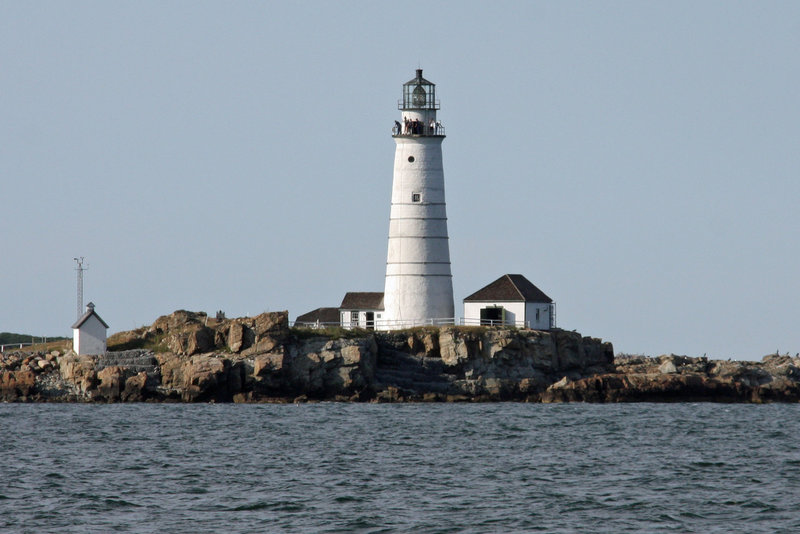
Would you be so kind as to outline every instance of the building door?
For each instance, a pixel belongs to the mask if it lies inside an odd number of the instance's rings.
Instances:
[[[374,312],[366,312],[366,328],[369,330],[374,330]]]
[[[503,324],[504,318],[504,308],[500,306],[495,307],[482,308],[480,311],[480,325],[499,325]]]

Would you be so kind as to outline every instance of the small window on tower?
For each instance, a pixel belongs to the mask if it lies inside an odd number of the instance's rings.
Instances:
[[[415,157],[413,156],[409,156],[408,159],[409,162],[412,163],[415,161]]]
[[[420,202],[420,198],[421,198],[419,193],[412,193],[412,202]]]

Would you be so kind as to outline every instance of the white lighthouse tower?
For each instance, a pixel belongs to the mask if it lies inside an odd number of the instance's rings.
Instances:
[[[383,317],[377,321],[379,329],[394,329],[427,324],[452,324],[454,316],[454,306],[447,226],[444,180],[441,145],[444,138],[444,129],[435,117],[439,106],[435,93],[435,85],[422,77],[422,69],[416,69],[416,77],[403,85],[403,96],[397,105],[403,115],[393,131],[396,148],[394,166],[385,284]]]

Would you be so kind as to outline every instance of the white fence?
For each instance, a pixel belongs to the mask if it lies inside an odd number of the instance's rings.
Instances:
[[[7,350],[18,349],[22,349],[23,347],[42,344],[47,344],[47,338],[40,338],[40,341],[33,340],[32,342],[14,343],[10,343],[0,344],[0,353],[4,352]]]
[[[410,320],[375,320],[377,330],[392,330],[428,326],[444,326],[457,324],[452,316],[447,318],[437,318]]]
[[[398,321],[387,321],[379,319],[367,322],[366,327],[354,323],[356,322],[343,324],[339,322],[296,322],[290,323],[290,326],[313,329],[336,328],[340,327],[346,329],[359,328],[364,328],[372,330],[390,330],[430,326],[445,326],[449,325],[474,326],[511,326],[519,328],[530,328],[529,321],[487,320],[460,318],[456,322],[455,318],[431,318],[433,319]]]
[[[529,328],[530,325],[528,321],[513,321],[498,319],[494,320],[490,319],[474,319],[460,318],[459,324],[465,326],[512,326],[520,328]]]
[[[409,320],[391,321],[379,319],[368,321],[361,320],[360,323],[355,321],[343,323],[337,322],[296,322],[290,323],[290,326],[315,329],[342,327],[346,329],[359,328],[363,328],[371,330],[389,330],[428,326],[443,326],[456,324],[455,318],[436,318],[416,320]]]

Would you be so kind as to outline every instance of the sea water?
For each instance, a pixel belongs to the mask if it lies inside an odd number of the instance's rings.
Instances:
[[[498,532],[652,532],[707,533],[800,532],[800,405],[656,404],[593,405],[581,404],[324,404],[238,405],[118,404],[114,405],[0,404],[0,532],[40,533],[355,532],[493,533]]]

